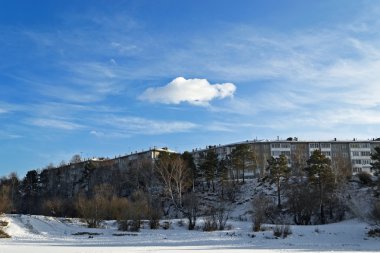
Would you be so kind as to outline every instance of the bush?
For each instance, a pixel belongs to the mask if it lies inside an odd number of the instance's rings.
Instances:
[[[150,230],[151,229],[158,229],[160,226],[160,222],[159,224],[160,219],[152,219],[152,217],[149,221]]]
[[[0,230],[0,238],[11,238],[11,236],[9,235],[1,229]]]
[[[376,222],[374,223],[380,223],[380,201],[376,201],[378,202],[375,202],[372,208],[371,214],[371,218]]]
[[[139,219],[136,219],[129,221],[129,230],[127,231],[134,232],[139,232],[140,230],[141,224],[141,220]]]
[[[149,223],[150,229],[158,229],[160,226],[161,213],[159,209],[158,208],[150,207],[148,213],[149,219]]]
[[[216,220],[215,217],[216,216],[208,216],[204,218],[204,224],[202,230],[203,228],[203,231],[207,232],[216,231],[218,229],[218,225]]]
[[[298,225],[310,225],[312,218],[313,214],[318,208],[318,197],[316,191],[313,191],[312,187],[305,183],[298,183],[296,184],[292,184],[287,187],[287,193],[289,210],[293,216],[294,223]]]
[[[280,225],[276,225],[273,230],[273,235],[276,237],[286,238],[288,235],[292,234],[292,233],[291,229],[289,225],[284,225],[278,226]]]
[[[163,222],[162,228],[165,230],[170,229],[171,225],[172,224],[168,221],[164,221],[166,222]]]
[[[261,227],[261,220],[259,219],[253,219],[253,231],[256,232],[260,231]]]
[[[265,220],[271,216],[273,209],[274,205],[272,199],[267,196],[263,194],[259,194],[261,195],[258,195],[254,198],[252,203],[253,211],[252,219],[253,223],[253,231],[256,231],[254,232],[260,231],[261,225]]]
[[[367,234],[369,237],[380,237],[380,228],[376,228],[369,230]]]
[[[287,236],[292,234],[292,232],[290,226],[291,225],[284,225],[282,230],[283,238],[286,238]]]
[[[273,235],[276,237],[281,237],[282,233],[281,226],[277,225],[273,228]]]
[[[121,220],[119,221],[118,222],[118,230],[123,231],[129,231],[129,224],[128,220]]]
[[[0,220],[0,226],[5,227],[8,225],[8,222],[3,220]]]
[[[358,177],[361,183],[365,185],[369,185],[372,184],[372,179],[370,174],[366,172],[361,172],[357,174]]]
[[[185,224],[183,220],[182,219],[178,221],[177,224],[179,227],[183,227]]]
[[[118,222],[118,228],[121,232],[122,231],[139,232],[140,230],[141,224],[141,220],[136,219],[134,220],[123,220]]]
[[[119,222],[119,230],[124,231],[139,232],[142,222],[142,220],[148,218],[152,222],[151,226],[155,226],[158,221],[155,214],[149,212],[149,208],[148,201],[145,194],[141,191],[137,191],[132,194],[130,202],[126,202],[120,206],[121,208],[124,204],[128,209],[118,211],[120,217]]]

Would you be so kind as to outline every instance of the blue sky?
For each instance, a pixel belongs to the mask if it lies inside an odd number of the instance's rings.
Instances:
[[[376,1],[267,1],[169,1],[16,1],[0,1],[0,174],[5,175],[14,170],[22,177],[27,170],[41,168],[51,163],[58,164],[63,160],[68,161],[75,153],[86,157],[119,155],[156,146],[167,146],[178,151],[251,139],[273,139],[277,137],[297,136],[301,139],[342,139],[379,137],[380,123],[380,3]]]

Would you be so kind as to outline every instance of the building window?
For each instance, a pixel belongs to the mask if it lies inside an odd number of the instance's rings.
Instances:
[[[350,148],[360,148],[359,144],[357,143],[351,143],[350,146]]]
[[[353,151],[352,154],[352,156],[359,156],[359,151]]]
[[[362,151],[361,154],[361,156],[370,156],[371,155],[370,151]]]
[[[319,143],[310,143],[309,146],[311,148],[319,148]]]
[[[371,164],[371,160],[364,159],[366,160],[362,160],[363,164],[367,165]]]
[[[363,143],[359,145],[361,146],[359,147],[364,148],[370,148],[370,144],[368,143]]]
[[[329,143],[321,143],[321,148],[331,148],[331,144]]]
[[[270,146],[272,146],[272,148],[280,148],[281,147],[280,143],[274,143]]]
[[[323,155],[327,156],[331,156],[331,152],[329,151],[324,151],[320,153],[324,154]]]

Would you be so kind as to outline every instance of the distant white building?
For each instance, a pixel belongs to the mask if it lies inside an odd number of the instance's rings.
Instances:
[[[194,149],[192,152],[196,163],[200,163],[204,153],[211,149],[215,151],[219,159],[223,159],[230,155],[237,145],[242,144],[248,144],[256,154],[256,164],[255,173],[264,173],[267,166],[267,160],[271,157],[278,157],[282,154],[287,156],[290,166],[300,169],[306,167],[306,161],[315,150],[319,150],[327,157],[331,160],[333,168],[344,167],[350,170],[353,175],[359,172],[367,172],[372,174],[371,165],[372,162],[370,157],[375,147],[380,146],[380,139],[364,140],[341,141],[336,139],[327,141],[301,141],[296,138],[289,138],[285,140],[255,140],[215,146],[209,146],[204,149]]]

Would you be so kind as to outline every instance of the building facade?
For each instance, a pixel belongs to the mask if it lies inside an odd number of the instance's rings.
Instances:
[[[253,172],[255,174],[264,174],[267,166],[267,162],[270,157],[276,158],[284,154],[288,159],[289,166],[296,171],[301,170],[307,166],[306,162],[314,151],[318,150],[331,160],[331,165],[334,170],[340,170],[344,169],[348,171],[352,174],[363,172],[373,173],[371,169],[371,154],[376,146],[380,146],[380,139],[364,140],[341,141],[336,139],[328,141],[301,141],[296,138],[289,138],[285,140],[278,139],[273,141],[267,140],[255,140],[215,146],[209,146],[204,149],[195,149],[192,151],[196,164],[200,164],[202,158],[208,150],[212,149],[218,156],[219,160],[227,158],[236,147],[241,144],[248,144],[255,153],[256,157],[256,166]]]

